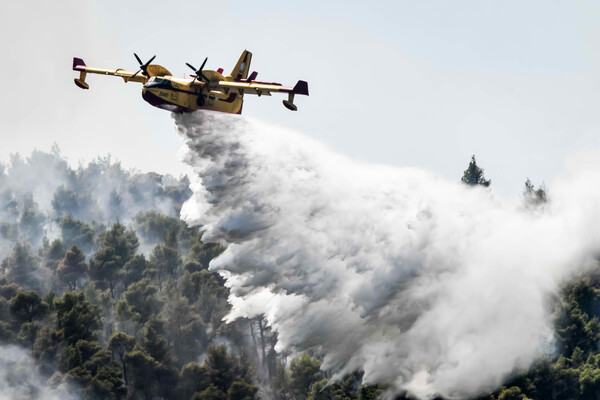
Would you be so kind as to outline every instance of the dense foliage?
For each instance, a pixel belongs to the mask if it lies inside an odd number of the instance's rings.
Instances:
[[[514,400],[537,399],[570,400],[595,400],[600,398],[600,353],[598,344],[600,339],[600,325],[598,319],[600,315],[600,270],[597,269],[573,280],[564,286],[559,298],[555,299],[554,308],[556,352],[555,356],[542,358],[529,369],[509,380],[502,389],[493,395],[480,398],[487,400]]]
[[[220,245],[203,242],[201,230],[189,227],[178,218],[182,203],[190,194],[187,180],[125,171],[105,158],[73,171],[56,151],[52,154],[36,152],[26,161],[16,155],[0,177],[0,232],[3,256],[0,272],[0,364],[3,350],[18,344],[34,361],[44,386],[52,388],[67,387],[69,397],[89,399],[219,399],[244,400],[267,398],[296,400],[333,398],[342,399],[373,399],[382,391],[375,386],[360,386],[360,375],[352,375],[332,385],[320,369],[320,360],[305,353],[292,359],[275,351],[277,337],[260,318],[225,324],[223,318],[229,310],[228,291],[221,276],[208,270],[209,261],[224,250]],[[23,384],[13,397],[43,398],[47,392],[31,384]],[[42,182],[43,190],[36,183],[36,170]],[[18,370],[21,362],[9,366]]]

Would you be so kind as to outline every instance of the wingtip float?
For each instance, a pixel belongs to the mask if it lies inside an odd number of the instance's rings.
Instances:
[[[142,95],[145,101],[156,107],[174,112],[189,112],[201,109],[205,109],[236,114],[241,114],[244,94],[263,95],[269,96],[274,92],[288,93],[288,98],[282,102],[286,108],[293,111],[298,110],[294,101],[295,95],[309,95],[308,85],[306,81],[299,80],[294,87],[286,87],[279,83],[256,81],[258,73],[254,71],[248,75],[252,54],[246,49],[229,75],[223,76],[224,69],[220,68],[216,71],[205,70],[206,58],[199,69],[188,63],[185,64],[195,72],[189,77],[175,77],[165,68],[159,65],[151,63],[156,56],[151,57],[145,64],[134,52],[135,57],[139,64],[138,72],[133,72],[120,69],[109,69],[88,67],[83,60],[77,57],[73,58],[73,70],[80,72],[80,77],[74,79],[75,84],[82,89],[89,89],[89,84],[85,81],[87,74],[97,74],[117,76],[122,77],[125,82],[138,82],[143,84]]]

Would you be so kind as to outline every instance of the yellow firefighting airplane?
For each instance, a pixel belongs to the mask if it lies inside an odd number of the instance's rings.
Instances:
[[[237,114],[241,114],[244,94],[266,95],[270,96],[272,92],[282,92],[288,94],[288,99],[283,101],[284,106],[293,111],[297,111],[297,106],[293,103],[295,95],[308,95],[308,83],[300,79],[293,88],[283,86],[279,83],[256,81],[257,72],[253,72],[248,76],[252,53],[245,50],[239,59],[232,72],[224,77],[222,67],[215,71],[203,69],[207,61],[207,57],[198,70],[190,64],[186,63],[195,73],[188,78],[182,77],[175,77],[166,69],[159,65],[151,64],[156,55],[144,64],[135,52],[134,55],[140,66],[138,72],[132,72],[121,69],[108,69],[88,67],[81,58],[73,58],[73,70],[81,72],[79,78],[74,79],[76,85],[83,89],[89,89],[89,85],[85,81],[87,73],[118,76],[123,78],[125,82],[138,82],[143,84],[142,93],[142,98],[153,106],[175,112],[188,112],[200,109],[205,109]]]

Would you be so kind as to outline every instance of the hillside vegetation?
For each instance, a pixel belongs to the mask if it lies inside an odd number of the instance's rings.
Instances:
[[[276,352],[277,336],[260,317],[227,324],[222,321],[230,307],[227,301],[229,293],[224,278],[208,269],[209,262],[225,249],[220,245],[202,242],[202,229],[190,228],[178,218],[182,204],[191,194],[188,178],[177,179],[156,174],[126,171],[109,159],[100,159],[73,170],[55,150],[51,153],[34,152],[27,160],[16,155],[0,173],[0,368],[0,397],[33,399],[50,398],[119,399],[201,399],[222,400],[277,399],[301,400],[334,399],[376,399],[385,389],[385,385],[363,385],[360,370],[333,382],[328,372],[322,372],[318,353],[294,355]],[[480,399],[600,399],[599,309],[600,305],[600,269],[567,283],[561,293],[548,302],[554,310],[556,352],[514,377],[501,389]],[[544,188],[536,188],[527,180],[523,201],[531,208],[542,207],[548,200]],[[470,185],[490,185],[473,158],[461,181]]]

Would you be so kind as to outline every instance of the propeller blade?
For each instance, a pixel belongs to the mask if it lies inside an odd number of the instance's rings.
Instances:
[[[202,71],[208,59],[208,57],[207,56],[199,69],[197,69],[192,65],[188,63],[185,64],[194,71],[196,76],[194,79],[194,80],[202,78],[204,80],[205,80],[208,84],[209,80],[203,73],[202,75]]]
[[[145,64],[146,68],[156,57],[156,55],[155,55]]]
[[[134,55],[140,66],[140,70],[135,73],[132,77],[132,78],[136,76],[138,73],[142,72],[142,75],[148,77],[147,69],[151,62],[155,59],[156,55],[155,55],[149,60],[145,63],[143,63],[139,56],[135,53],[134,54]]]
[[[138,70],[135,74],[131,75],[131,78],[128,79],[131,80],[134,78],[135,78],[136,75],[140,73],[141,70],[142,69]]]

